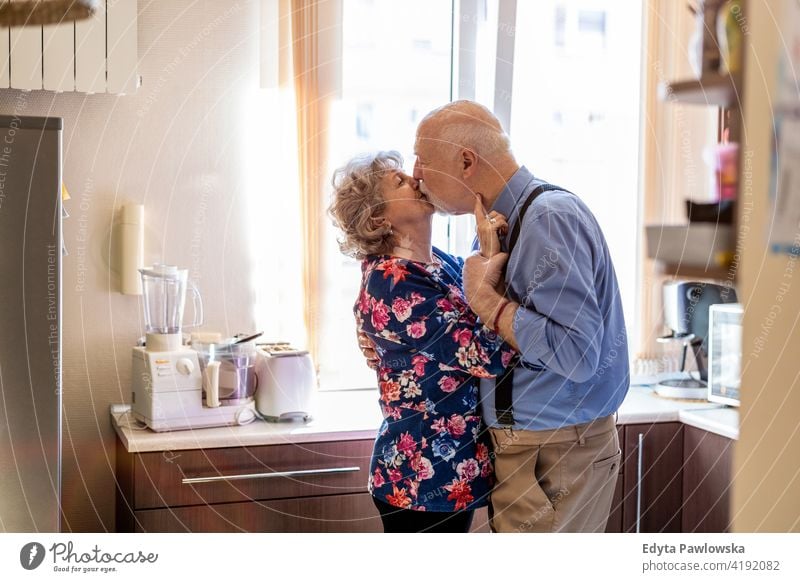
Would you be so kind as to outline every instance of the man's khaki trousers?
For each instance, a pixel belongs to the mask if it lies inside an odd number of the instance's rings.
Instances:
[[[604,532],[609,515],[621,457],[618,436],[613,415],[587,423],[553,430],[534,431],[503,429],[490,429],[493,446],[495,472],[497,483],[492,491],[490,507],[491,529],[496,532]]]

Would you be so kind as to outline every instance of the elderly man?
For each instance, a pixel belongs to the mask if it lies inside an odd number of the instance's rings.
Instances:
[[[481,381],[481,407],[492,437],[497,483],[491,495],[492,530],[502,532],[603,532],[608,518],[621,457],[614,415],[627,393],[629,382],[627,339],[618,285],[606,242],[596,219],[577,195],[542,181],[514,160],[508,139],[496,117],[482,105],[460,100],[430,112],[417,127],[415,176],[422,188],[442,210],[456,215],[475,211],[477,220],[494,220],[495,212],[507,217],[509,226],[502,253],[489,260],[477,254],[468,259],[464,270],[465,291],[471,307],[487,325],[517,349],[519,356],[502,378]]]

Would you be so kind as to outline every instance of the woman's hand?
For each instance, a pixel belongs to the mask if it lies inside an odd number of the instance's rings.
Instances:
[[[375,349],[375,345],[366,333],[357,330],[357,339],[359,347],[366,360],[367,366],[376,371],[380,365],[380,360]]]
[[[508,226],[505,216],[495,211],[487,213],[483,203],[482,195],[479,193],[475,193],[476,198],[474,212],[477,226],[476,228],[479,245],[480,254],[486,258],[490,258],[501,252],[500,236],[507,234]]]

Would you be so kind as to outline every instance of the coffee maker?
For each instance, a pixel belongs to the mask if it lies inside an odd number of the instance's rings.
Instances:
[[[225,394],[220,398],[219,385],[222,361],[184,345],[182,328],[202,325],[202,303],[198,289],[188,280],[188,270],[169,265],[158,264],[148,269],[141,269],[146,338],[145,346],[132,348],[132,413],[136,419],[156,432],[250,423],[255,417],[252,396],[228,402]],[[187,287],[192,292],[195,309],[194,322],[184,327],[183,318]],[[210,391],[217,391],[204,400],[204,375]],[[201,366],[201,357],[207,357],[206,366]]]
[[[737,303],[736,291],[731,287],[702,282],[673,282],[663,284],[663,303],[665,324],[671,331],[670,335],[658,338],[659,343],[679,342],[682,346],[680,369],[682,377],[662,380],[655,388],[655,393],[669,398],[700,399],[707,399],[708,360],[709,309],[712,304]],[[685,371],[688,347],[692,348],[697,366],[699,378],[695,378]]]

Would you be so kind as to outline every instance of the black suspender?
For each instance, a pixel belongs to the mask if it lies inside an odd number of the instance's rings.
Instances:
[[[512,391],[514,371],[521,359],[517,353],[511,360],[505,372],[496,378],[495,391],[495,410],[498,424],[510,427],[514,426],[513,409],[513,396]],[[552,184],[544,183],[534,189],[529,195],[519,210],[517,219],[511,231],[508,242],[509,261],[520,234],[521,226],[526,212],[535,199],[544,192],[556,190],[565,191],[561,188]]]

